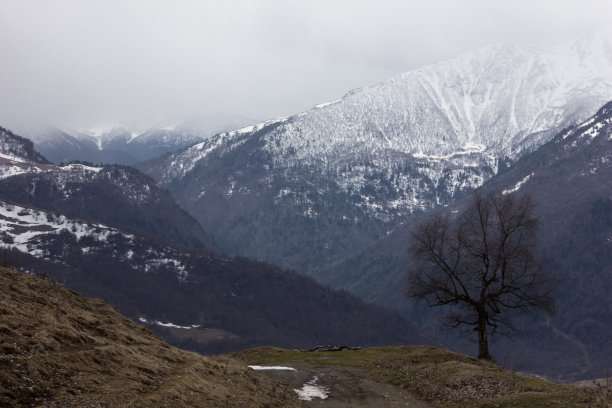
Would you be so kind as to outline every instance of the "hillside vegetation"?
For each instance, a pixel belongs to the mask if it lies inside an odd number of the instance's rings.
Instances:
[[[271,407],[285,407],[298,406],[297,399],[293,392],[239,364],[228,365],[222,362],[215,362],[203,356],[171,347],[148,330],[122,316],[100,300],[87,298],[53,283],[0,267],[0,407],[110,407],[125,406],[222,407],[226,406]]]

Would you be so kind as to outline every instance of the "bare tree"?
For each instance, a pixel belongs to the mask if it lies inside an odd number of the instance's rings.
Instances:
[[[537,242],[536,237],[538,219],[533,215],[534,205],[529,194],[518,198],[513,194],[492,194],[485,196],[476,193],[466,209],[461,214],[440,214],[429,218],[413,230],[413,238],[409,249],[415,261],[408,273],[409,279],[408,296],[425,301],[431,306],[454,305],[454,312],[445,317],[447,327],[472,329],[478,333],[478,358],[491,359],[488,344],[488,335],[495,333],[508,334],[516,330],[510,319],[515,312],[529,312],[542,311],[552,315],[554,311],[554,302],[551,295],[556,286],[556,279],[542,268],[536,257]]]

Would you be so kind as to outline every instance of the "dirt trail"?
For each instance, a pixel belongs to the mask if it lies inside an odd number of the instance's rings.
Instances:
[[[327,407],[331,408],[344,407],[358,407],[387,408],[403,407],[424,408],[432,408],[429,404],[418,400],[404,389],[387,384],[378,382],[369,375],[367,371],[354,368],[338,366],[319,366],[306,363],[290,362],[292,363],[278,363],[277,365],[294,368],[296,371],[282,370],[265,370],[261,372],[293,389],[301,389],[306,384],[322,387],[327,393],[327,399],[314,398],[310,401],[302,401],[304,407]]]

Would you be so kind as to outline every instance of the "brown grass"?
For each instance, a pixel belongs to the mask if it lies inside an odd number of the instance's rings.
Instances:
[[[169,406],[210,407],[290,407],[299,405],[293,392],[241,364],[227,364],[171,347],[143,327],[122,316],[100,300],[85,298],[54,283],[45,281],[0,267],[0,407],[107,407],[130,406],[163,407]]]
[[[527,377],[503,370],[492,362],[476,360],[460,354],[425,346],[405,346],[403,347],[376,347],[359,350],[345,350],[338,352],[316,352],[292,351],[269,347],[252,349],[232,354],[232,356],[250,364],[263,364],[299,361],[317,365],[346,366],[366,369],[378,380],[406,389],[418,398],[436,406],[452,408],[463,407],[582,407],[612,407],[612,394],[604,387],[588,389],[556,384],[544,380]]]

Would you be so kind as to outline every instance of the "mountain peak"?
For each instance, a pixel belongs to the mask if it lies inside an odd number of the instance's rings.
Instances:
[[[575,48],[554,49],[514,44],[496,44],[455,58],[415,70],[372,86],[351,91],[337,102],[316,107],[274,123],[221,134],[181,152],[145,163],[141,168],[171,190],[177,201],[193,214],[226,250],[255,257],[297,269],[308,270],[360,249],[419,211],[447,203],[455,197],[480,186],[497,172],[500,164],[506,165],[551,139],[557,132],[590,116],[612,97],[612,59],[598,47],[584,56]],[[290,230],[287,225],[300,225],[304,222],[314,223],[317,232],[308,245],[296,244],[289,235],[301,236],[299,231]],[[254,225],[245,226],[244,214],[251,214]],[[324,225],[327,220],[343,220],[340,224]],[[281,230],[288,233],[271,240]],[[305,249],[303,253],[295,253],[298,246]],[[252,229],[259,231],[261,236],[251,234]],[[282,212],[290,220],[277,216]]]

